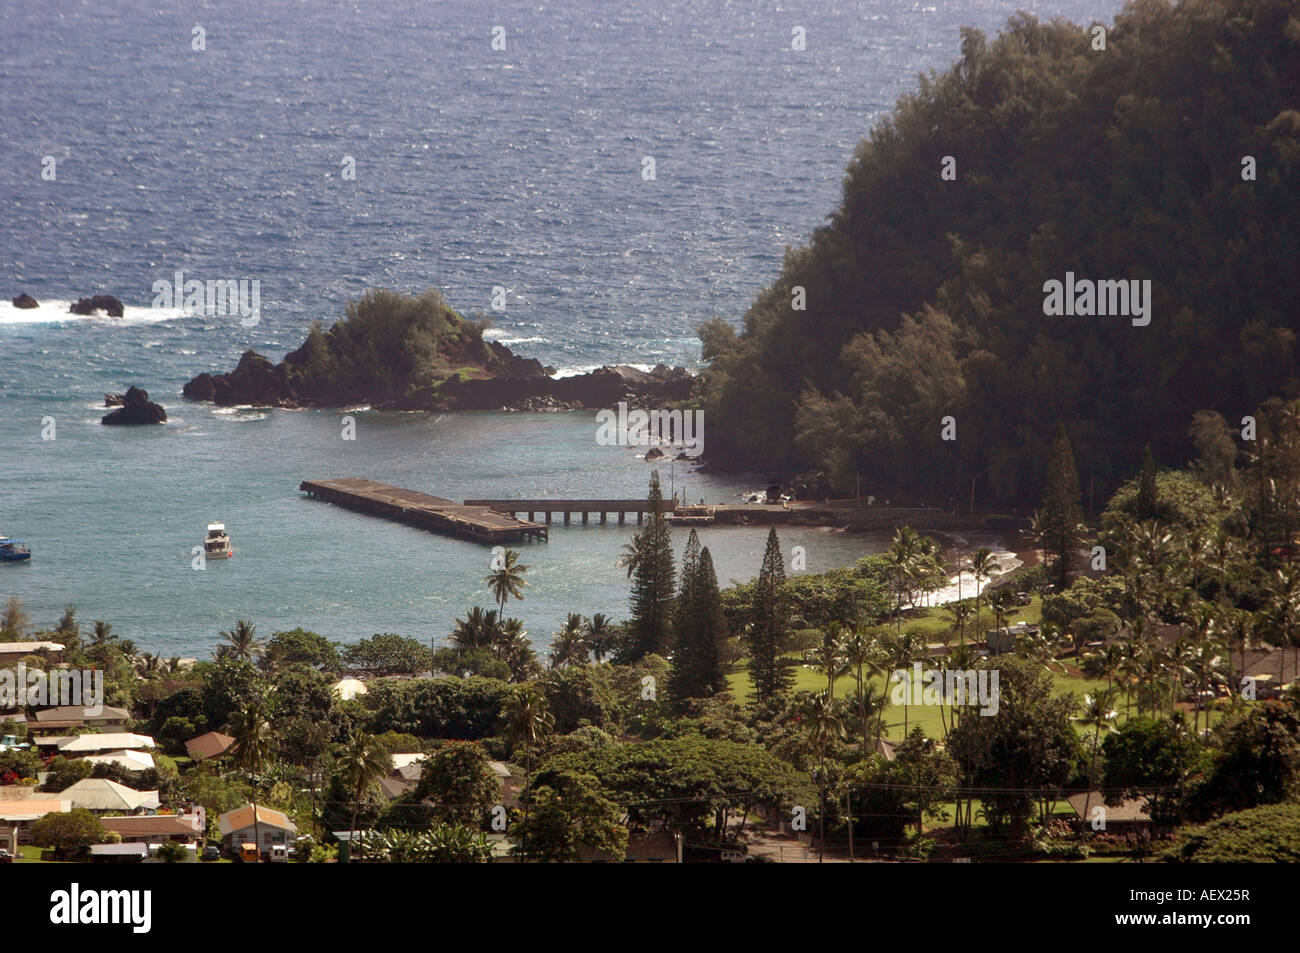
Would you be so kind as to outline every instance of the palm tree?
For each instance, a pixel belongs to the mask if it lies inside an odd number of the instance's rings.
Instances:
[[[910,704],[916,686],[912,683],[913,675],[911,666],[914,661],[921,658],[926,652],[925,642],[913,629],[894,637],[888,643],[889,667],[891,672],[902,672],[909,688],[904,696],[904,738],[907,734]]]
[[[1267,595],[1274,624],[1281,641],[1281,656],[1280,683],[1285,684],[1290,681],[1286,674],[1286,645],[1293,641],[1293,635],[1297,623],[1300,619],[1300,575],[1289,569],[1277,569],[1275,575],[1267,590]]]
[[[901,634],[901,623],[903,596],[907,594],[909,604],[913,602],[912,583],[915,576],[919,537],[911,527],[905,526],[897,529],[886,555],[891,569],[891,581],[895,589],[897,598],[896,613],[899,634]]]
[[[589,660],[589,647],[585,640],[585,634],[588,620],[576,613],[569,613],[561,630],[555,633],[550,659],[550,667],[554,669],[571,665],[586,665]]]
[[[254,838],[256,845],[256,862],[260,862],[261,852],[260,823],[257,800],[257,776],[263,769],[270,755],[270,727],[263,714],[259,701],[253,699],[233,715],[229,727],[230,733],[235,739],[230,749],[233,767],[249,776],[251,782],[254,829]]]
[[[508,598],[523,599],[521,588],[527,585],[524,575],[530,567],[519,563],[519,552],[512,550],[506,550],[500,566],[484,577],[483,582],[493,594],[499,606],[500,617],[504,618],[504,606]]]
[[[1103,647],[1100,651],[1089,653],[1083,657],[1082,670],[1087,677],[1095,679],[1106,679],[1108,689],[1112,687],[1114,679],[1120,672],[1123,666],[1123,650],[1120,644],[1112,643]]]
[[[632,577],[640,563],[642,556],[640,544],[641,535],[636,535],[630,543],[624,544],[617,561],[617,567],[625,568],[629,579]]]
[[[1015,600],[1015,595],[1009,588],[1000,588],[990,593],[989,601],[995,616],[995,628],[1000,629],[1006,625],[1008,615],[1014,606]]]
[[[825,751],[829,742],[843,735],[843,726],[835,712],[833,702],[825,692],[810,697],[806,706],[806,714],[809,730],[809,743],[818,755],[821,807],[819,815],[819,864],[824,860],[826,797]]]
[[[508,665],[511,671],[511,680],[517,683],[525,682],[539,674],[541,670],[534,651],[520,620],[516,618],[510,618],[500,628],[502,633],[497,656]]]
[[[92,646],[98,646],[106,644],[117,639],[117,636],[112,633],[112,624],[99,620],[94,620],[92,624],[93,628],[91,642]]]
[[[263,653],[263,644],[255,637],[256,627],[249,620],[237,620],[235,628],[231,631],[221,633],[221,637],[226,641],[227,645],[222,647],[226,649],[227,653],[237,658],[251,660]]]
[[[1230,607],[1224,611],[1225,627],[1230,644],[1237,644],[1241,663],[1238,675],[1238,690],[1245,677],[1246,671],[1245,655],[1248,649],[1258,648],[1259,642],[1255,615],[1248,610]]]
[[[855,681],[857,705],[861,731],[861,753],[865,758],[868,730],[868,713],[867,704],[871,690],[868,680],[879,659],[879,648],[875,640],[853,627],[843,642],[844,659],[852,672]]]
[[[981,581],[988,579],[993,573],[1000,572],[1002,567],[996,560],[991,550],[987,547],[980,547],[971,556],[971,571],[975,578],[976,590],[975,601],[975,614],[977,627],[980,619]]]
[[[531,770],[533,749],[554,727],[554,716],[550,713],[545,699],[535,685],[527,684],[516,688],[506,701],[503,711],[509,736],[516,745],[522,743],[525,749],[525,760],[526,773],[524,799],[525,815],[530,810],[532,774]],[[522,859],[527,859],[526,831],[528,827],[525,823],[524,841],[521,848]]]
[[[606,655],[612,652],[618,632],[617,627],[602,613],[595,613],[587,623],[585,633],[585,640],[592,654],[597,662],[603,661]]]
[[[969,601],[964,600],[950,603],[945,608],[946,617],[952,624],[952,630],[958,631],[960,635],[960,644],[965,645],[966,641],[966,628],[972,617],[974,611],[972,605]]]
[[[824,634],[821,645],[804,656],[810,667],[825,675],[827,679],[827,692],[832,702],[834,698],[834,682],[835,678],[849,671],[847,659],[845,658],[843,640],[841,636],[842,626],[838,623],[831,623]]]
[[[450,639],[455,647],[462,650],[493,646],[501,637],[501,631],[496,610],[485,610],[481,607],[473,607],[468,611],[465,620],[455,619]]]
[[[1083,715],[1079,720],[1093,728],[1094,735],[1091,756],[1091,764],[1088,779],[1088,792],[1085,797],[1084,808],[1082,814],[1084,821],[1088,820],[1089,801],[1094,781],[1100,737],[1106,726],[1118,716],[1114,708],[1115,694],[1114,689],[1108,688],[1098,692],[1095,696],[1085,694]]]
[[[356,823],[362,797],[368,788],[386,776],[392,768],[392,755],[374,736],[358,730],[351,736],[343,755],[342,776],[354,799],[349,830],[349,843],[356,841]]]

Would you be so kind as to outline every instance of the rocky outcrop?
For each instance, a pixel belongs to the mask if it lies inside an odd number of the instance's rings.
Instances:
[[[123,317],[124,307],[121,301],[112,295],[96,295],[92,297],[79,299],[70,306],[69,313],[86,316],[102,311],[108,316],[118,318]]]
[[[235,370],[227,374],[214,375],[202,373],[185,384],[182,395],[191,400],[209,401],[226,406],[245,404],[264,406],[301,406],[298,397],[289,382],[286,364],[274,365],[265,357],[250,349],[244,352]]]
[[[105,425],[129,425],[158,424],[166,422],[167,416],[164,408],[159,404],[149,401],[147,391],[131,385],[123,396],[122,407],[102,417],[101,423]]]
[[[625,400],[631,405],[662,406],[689,398],[694,382],[693,376],[683,368],[670,368],[660,365],[648,372],[623,365],[607,365],[589,373],[564,378],[534,377],[517,380],[496,378],[481,380],[452,380],[443,385],[439,392],[444,403],[438,409],[482,410],[497,409],[527,409],[541,400],[554,409],[596,409],[612,407]]]
[[[12,299],[13,306],[20,309],[34,309],[39,307],[39,303],[28,294],[23,293]]]
[[[124,406],[125,401],[125,394],[105,394],[104,406],[108,408]]]
[[[467,379],[458,377],[418,390],[397,401],[386,401],[363,394],[328,396],[297,393],[289,370],[305,360],[300,351],[291,352],[280,365],[273,365],[267,358],[251,350],[244,352],[236,369],[228,374],[201,373],[184,385],[183,394],[187,399],[214,402],[220,405],[297,406],[331,407],[366,402],[381,410],[560,410],[609,408],[624,400],[635,406],[665,406],[689,398],[695,379],[685,368],[660,365],[648,372],[624,365],[605,366],[586,374],[556,379],[536,360],[519,357],[497,342],[490,342],[491,357],[483,368],[484,377]]]

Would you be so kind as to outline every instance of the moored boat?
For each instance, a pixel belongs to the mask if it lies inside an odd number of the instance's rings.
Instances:
[[[25,545],[22,540],[0,536],[0,561],[15,562],[29,560],[31,556],[30,548]]]
[[[204,550],[206,558],[228,558],[233,556],[233,548],[224,524],[220,523],[212,523],[207,526],[207,536],[204,542]]]

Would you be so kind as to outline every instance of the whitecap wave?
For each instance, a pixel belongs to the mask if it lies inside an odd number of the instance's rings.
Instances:
[[[554,378],[562,378],[587,374],[607,364],[589,364],[591,365],[571,366],[557,368]],[[626,366],[647,372],[651,371],[656,364],[646,364],[624,363],[620,366]]]
[[[190,316],[183,308],[162,308],[142,307],[124,304],[123,317],[113,318],[100,313],[87,316],[71,314],[68,310],[74,300],[43,300],[38,308],[22,309],[15,307],[9,299],[0,300],[0,325],[62,324],[79,323],[120,326],[133,326],[157,324]]]

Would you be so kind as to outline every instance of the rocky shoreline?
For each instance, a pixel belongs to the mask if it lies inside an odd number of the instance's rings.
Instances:
[[[293,385],[291,370],[299,352],[292,352],[277,366],[253,350],[245,351],[236,369],[226,374],[201,373],[185,384],[182,393],[187,399],[226,406],[247,405],[293,408],[333,408],[365,403],[377,410],[416,411],[486,410],[547,411],[595,409],[610,407],[621,401],[645,406],[667,406],[690,398],[696,378],[684,368],[659,365],[647,372],[627,365],[607,365],[585,374],[559,378],[537,361],[519,357],[495,341],[490,345],[494,358],[479,377],[455,377],[397,400],[382,400],[364,393],[302,393]]]

